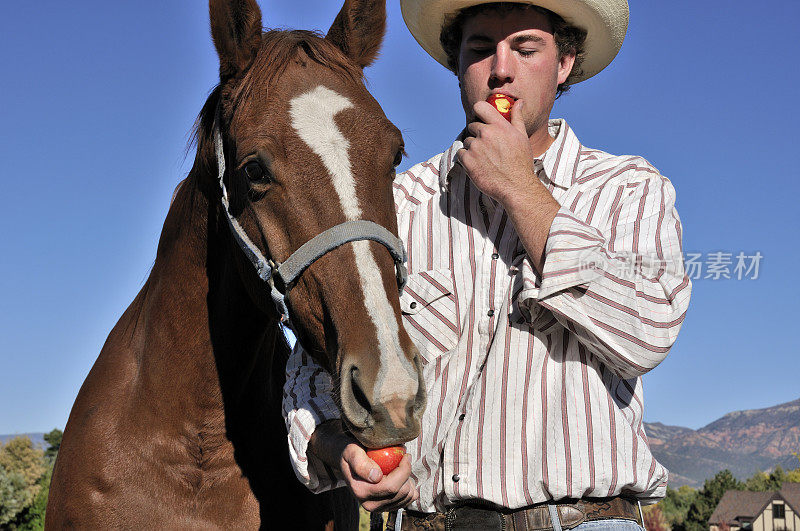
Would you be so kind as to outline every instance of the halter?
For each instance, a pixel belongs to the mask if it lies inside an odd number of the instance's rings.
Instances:
[[[322,256],[346,243],[361,240],[370,240],[382,244],[390,253],[394,261],[398,288],[402,292],[407,280],[406,255],[402,241],[381,225],[367,220],[352,220],[341,223],[324,231],[302,245],[281,264],[264,256],[247,235],[235,217],[230,213],[228,196],[223,177],[226,169],[222,138],[217,123],[214,130],[215,151],[218,167],[218,179],[222,194],[221,201],[233,236],[248,259],[255,268],[258,275],[269,287],[272,300],[281,318],[281,323],[289,324],[289,313],[286,303],[286,297],[290,288],[303,271]]]

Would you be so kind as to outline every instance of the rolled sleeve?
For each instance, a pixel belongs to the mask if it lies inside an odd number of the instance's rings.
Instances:
[[[638,377],[655,367],[665,358],[677,337],[689,303],[691,283],[685,272],[682,253],[680,221],[674,206],[675,196],[671,183],[660,175],[645,179],[633,187],[629,184],[623,186],[632,190],[609,216],[609,224],[601,230],[583,221],[567,207],[562,206],[551,225],[540,287],[526,303],[548,309],[552,315],[559,323],[574,333],[580,342],[600,357],[611,370],[623,378]]]
[[[287,361],[286,370],[286,381],[283,392],[283,415],[287,426],[290,457],[297,478],[311,491],[317,493],[340,487],[346,484],[337,473],[312,454],[308,454],[308,443],[317,426],[326,421],[340,418],[341,414],[335,400],[335,392],[331,376],[306,353],[298,343]]]
[[[578,286],[585,286],[599,275],[598,266],[605,261],[605,239],[599,230],[578,219],[572,211],[565,207],[561,207],[552,222],[545,250],[546,261],[543,269],[541,286],[537,295],[537,299],[544,299],[555,293]]]
[[[546,262],[542,279],[534,268],[529,257],[525,254],[518,266],[517,278],[519,294],[516,298],[520,311],[527,321],[533,323],[541,311],[540,300],[570,288],[587,285],[595,277],[600,274],[595,266],[604,260],[602,246],[605,242],[599,230],[579,220],[569,209],[562,207],[552,222],[546,246]]]

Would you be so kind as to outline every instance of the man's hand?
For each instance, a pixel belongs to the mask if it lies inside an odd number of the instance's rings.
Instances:
[[[475,114],[481,121],[473,121],[466,127],[469,134],[464,141],[464,147],[458,151],[457,158],[474,184],[484,193],[506,206],[508,199],[537,184],[538,180],[533,167],[534,157],[522,117],[523,100],[518,99],[511,110],[511,122],[507,121],[491,104],[482,101],[475,103],[473,109]]]
[[[351,443],[345,447],[340,460],[340,467],[351,490],[364,509],[371,512],[377,511],[381,512],[395,510],[404,507],[419,498],[418,490],[410,477],[411,471],[410,457],[406,454],[402,459],[398,467],[387,475],[383,475],[380,469],[374,461],[367,456],[364,449],[356,443]]]
[[[332,420],[319,425],[312,435],[309,445],[309,451],[320,458],[330,466],[340,470],[350,489],[363,508],[371,512],[381,512],[395,510],[404,507],[419,498],[418,490],[410,477],[411,471],[410,457],[405,455],[396,469],[385,476],[377,464],[366,455],[366,451],[353,436],[343,430],[340,421]]]
[[[457,159],[464,168],[472,182],[484,193],[498,201],[504,208],[513,224],[528,255],[537,271],[542,272],[546,258],[545,251],[549,230],[560,206],[536,175],[533,165],[534,155],[522,116],[524,101],[519,98],[512,107],[510,123],[488,102],[476,102],[473,108],[475,115],[481,120],[470,123],[467,128],[470,135],[464,141],[464,147],[457,152]]]

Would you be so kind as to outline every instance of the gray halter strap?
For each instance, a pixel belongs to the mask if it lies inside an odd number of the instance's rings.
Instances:
[[[265,257],[247,235],[237,220],[230,212],[229,198],[224,182],[224,176],[226,168],[222,138],[218,126],[214,127],[215,150],[218,167],[218,179],[222,194],[221,201],[233,236],[249,261],[253,264],[259,277],[269,286],[271,297],[281,317],[281,322],[288,323],[289,314],[285,299],[288,291],[302,272],[318,259],[329,252],[346,243],[362,240],[370,240],[382,244],[391,254],[395,264],[398,287],[402,293],[407,277],[407,271],[405,266],[406,254],[402,241],[381,225],[367,220],[351,220],[327,229],[304,244],[281,264]]]

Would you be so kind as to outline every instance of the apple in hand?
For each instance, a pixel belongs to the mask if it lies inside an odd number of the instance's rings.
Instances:
[[[375,462],[380,468],[384,475],[388,474],[397,467],[405,454],[406,453],[404,447],[400,446],[393,446],[377,449],[371,449],[366,452],[367,456]]]

